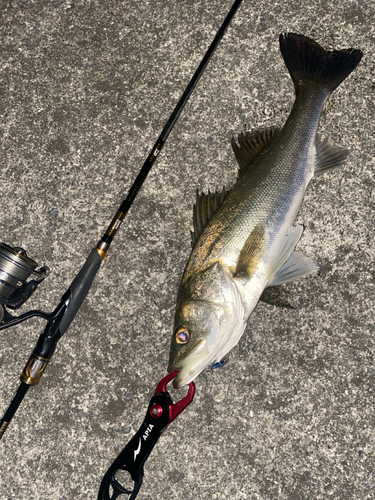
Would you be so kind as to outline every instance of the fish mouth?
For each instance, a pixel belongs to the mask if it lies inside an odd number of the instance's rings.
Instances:
[[[179,372],[173,381],[173,387],[178,388],[188,384],[194,380],[208,365],[209,363],[207,359],[210,353],[205,340],[201,339],[184,357],[184,358],[169,366],[167,371],[170,373],[177,370]]]

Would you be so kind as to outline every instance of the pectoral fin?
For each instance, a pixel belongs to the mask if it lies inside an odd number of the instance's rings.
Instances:
[[[281,267],[276,273],[273,278],[271,282],[269,282],[267,286],[276,286],[288,282],[292,281],[296,279],[314,272],[318,270],[318,268],[314,262],[299,252],[293,252],[289,258]]]
[[[254,273],[259,263],[263,259],[267,238],[267,233],[265,224],[259,222],[255,227],[247,239],[240,253],[239,258],[235,272],[234,277],[243,277],[250,278]]]

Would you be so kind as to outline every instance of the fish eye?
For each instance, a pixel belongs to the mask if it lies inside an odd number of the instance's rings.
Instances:
[[[189,341],[190,335],[190,334],[186,327],[180,327],[175,333],[175,339],[178,344],[185,344]]]

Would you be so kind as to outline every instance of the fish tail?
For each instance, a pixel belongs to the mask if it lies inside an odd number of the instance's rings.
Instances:
[[[361,51],[352,48],[341,50],[327,51],[313,40],[302,35],[292,33],[280,34],[280,49],[286,65],[292,78],[296,88],[302,81],[315,83],[325,88],[331,92],[354,70],[360,61],[363,55]]]

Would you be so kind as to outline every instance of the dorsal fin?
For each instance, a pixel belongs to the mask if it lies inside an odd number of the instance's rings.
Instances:
[[[251,164],[255,158],[274,137],[278,133],[279,129],[277,126],[268,128],[253,132],[248,131],[239,134],[236,142],[235,137],[232,137],[231,145],[237,161],[239,165],[239,178]]]
[[[192,243],[193,248],[207,223],[223,202],[230,192],[230,190],[225,190],[224,186],[221,192],[212,192],[208,191],[208,194],[196,192],[196,203],[193,208],[193,217],[194,231],[191,231]]]

